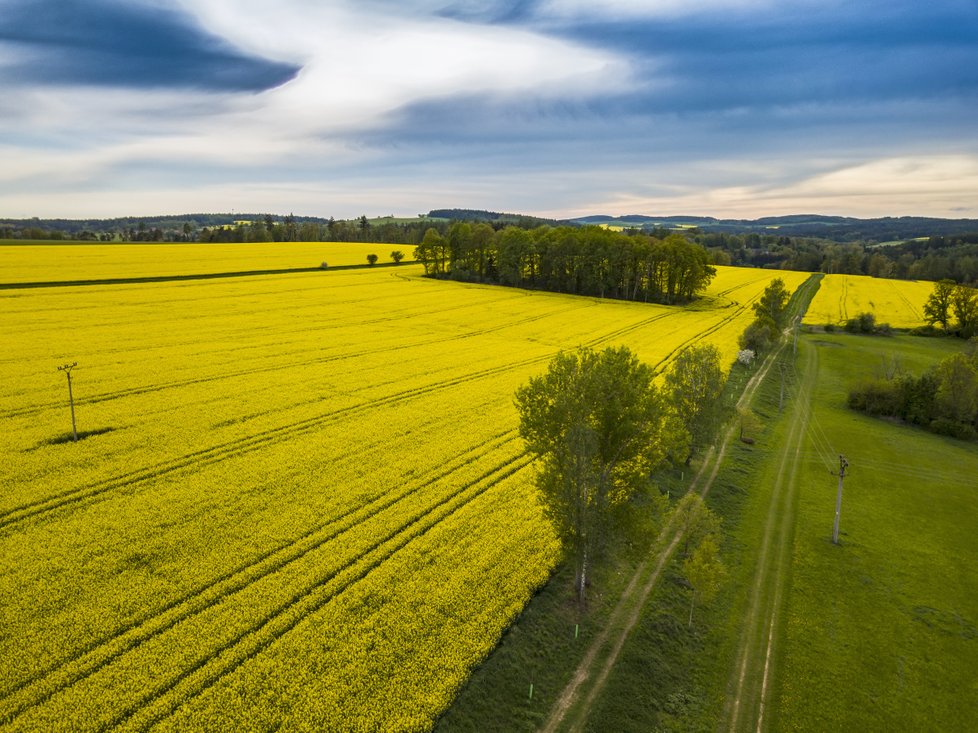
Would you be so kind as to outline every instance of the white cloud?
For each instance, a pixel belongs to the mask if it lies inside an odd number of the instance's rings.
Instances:
[[[576,18],[587,17],[601,19],[634,18],[650,18],[695,15],[706,12],[756,10],[783,5],[772,0],[544,0],[536,11],[539,16],[562,18]]]
[[[11,182],[49,175],[56,181],[98,179],[125,162],[243,167],[259,165],[331,166],[378,155],[344,143],[344,136],[384,127],[387,117],[406,105],[459,93],[528,98],[577,97],[624,86],[630,78],[626,63],[616,56],[522,30],[474,25],[432,16],[392,15],[369,3],[245,0],[175,0],[212,32],[251,53],[304,66],[295,80],[259,95],[185,91],[166,92],[126,89],[44,87],[10,90],[0,117],[0,140],[24,143],[7,151],[0,181]],[[159,6],[163,0],[142,0]]]
[[[660,190],[647,195],[632,193],[642,190],[641,184],[630,186],[628,191],[583,201],[570,215],[578,215],[598,211],[611,213],[686,214],[739,218],[809,213],[870,217],[918,215],[958,218],[978,217],[978,200],[973,196],[978,187],[978,155],[940,155],[926,156],[888,157],[808,175],[799,180],[791,180],[787,167],[780,172],[781,181],[759,185],[744,181],[711,188],[690,182],[680,182],[669,190]],[[756,180],[758,173],[745,171],[744,180]],[[732,180],[737,178],[736,170],[730,170],[724,177]],[[776,172],[769,170],[766,178],[779,177]]]

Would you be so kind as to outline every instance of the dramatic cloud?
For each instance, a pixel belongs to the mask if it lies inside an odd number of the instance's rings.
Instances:
[[[613,0],[454,0],[331,0],[0,0],[0,156],[0,216],[130,214],[186,210],[274,210],[319,215],[417,213],[433,207],[460,206],[555,214],[677,211],[740,216],[811,211],[830,213],[972,215],[978,144],[978,8],[963,0],[844,3],[835,1],[711,0],[700,2]]]

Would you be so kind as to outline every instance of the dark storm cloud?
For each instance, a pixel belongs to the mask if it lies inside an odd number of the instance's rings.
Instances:
[[[2,4],[0,15],[0,48],[15,59],[0,68],[0,83],[27,85],[59,84],[143,88],[193,88],[214,91],[260,91],[278,86],[292,79],[300,70],[296,66],[264,59],[238,51],[222,40],[195,26],[189,18],[174,11],[137,4],[126,4],[109,0],[9,0]]]

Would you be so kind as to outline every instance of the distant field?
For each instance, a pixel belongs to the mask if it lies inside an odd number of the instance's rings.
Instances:
[[[318,267],[324,261],[333,266],[367,264],[367,254],[378,254],[378,263],[391,262],[390,251],[402,250],[406,261],[413,259],[414,246],[373,243],[297,242],[239,244],[87,243],[31,245],[22,243],[0,242],[0,283],[68,281],[202,274],[295,268]]]
[[[5,459],[0,506],[1,721],[13,730],[161,728],[165,730],[322,727],[325,721],[365,729],[425,730],[555,565],[557,547],[532,496],[532,471],[517,434],[512,392],[562,348],[627,344],[661,370],[682,347],[701,340],[717,343],[732,361],[738,334],[752,318],[750,306],[773,276],[782,275],[793,289],[807,274],[722,268],[709,297],[685,309],[426,280],[409,267],[194,281],[5,291],[0,294],[0,321],[5,349],[0,358],[0,448]],[[54,367],[72,361],[79,430],[90,434],[76,445],[65,441],[70,426],[64,377]]]
[[[928,281],[910,281],[873,278],[868,276],[846,275],[825,275],[821,286],[804,319],[804,323],[816,325],[831,324],[837,325],[863,312],[873,312],[878,322],[886,322],[896,328],[911,328],[924,325],[922,309],[928,297],[932,293],[934,284]]]

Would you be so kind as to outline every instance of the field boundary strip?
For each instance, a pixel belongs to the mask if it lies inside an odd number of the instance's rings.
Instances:
[[[324,268],[320,266],[285,268],[275,268],[252,270],[186,274],[156,275],[108,278],[96,278],[56,281],[8,282],[0,284],[0,290],[8,290],[116,285],[140,284],[218,279],[244,277],[296,274],[319,272],[325,273],[343,270],[388,268],[411,265],[414,261],[405,263],[379,262],[373,265],[366,264],[338,265]]]

